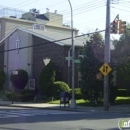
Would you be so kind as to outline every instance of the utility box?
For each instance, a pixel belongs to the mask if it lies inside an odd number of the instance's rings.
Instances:
[[[67,103],[69,106],[69,99],[70,101],[69,94],[68,92],[61,92],[60,95],[60,106],[61,108],[61,104],[65,104],[64,105],[65,108]]]

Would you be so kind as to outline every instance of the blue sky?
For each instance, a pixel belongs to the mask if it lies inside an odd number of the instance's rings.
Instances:
[[[100,30],[101,30],[105,29],[106,15],[106,1],[108,0],[70,0],[73,8],[73,12],[74,26],[75,27],[80,30],[81,33],[85,33],[93,31],[97,28]],[[64,23],[69,24],[70,24],[70,7],[68,1],[68,0],[26,0],[4,0],[0,2],[0,9],[4,8],[2,7],[4,6],[19,9],[27,11],[32,8],[37,8],[35,9],[40,10],[40,13],[44,13],[46,12],[46,8],[49,8],[50,12],[54,12],[56,9],[58,14],[63,14],[64,18]],[[130,20],[129,15],[130,17],[130,0],[111,0],[111,22],[115,18],[118,13],[120,18],[121,20],[129,22]]]

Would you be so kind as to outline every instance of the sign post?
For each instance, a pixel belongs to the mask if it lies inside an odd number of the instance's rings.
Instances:
[[[101,69],[99,69],[101,73],[105,76],[107,76],[112,69],[107,63],[105,63],[99,68]]]
[[[109,73],[112,69],[107,63],[105,63],[99,68],[100,72],[104,75],[104,84],[107,85],[107,87],[106,89],[104,88],[106,90],[107,88],[107,93],[106,93],[105,92],[104,90],[104,96],[105,95],[104,97],[104,104],[107,104],[105,105],[104,106],[106,111],[107,110],[108,111],[109,110],[109,106],[107,106],[111,104],[109,104],[109,100],[110,96],[109,98],[110,94],[108,86],[108,75]],[[107,97],[107,101],[106,102],[105,96],[106,96]],[[106,95],[105,94],[108,94]]]
[[[12,103],[13,105],[14,97],[14,86],[12,82]],[[18,75],[18,71],[13,71],[13,75]]]

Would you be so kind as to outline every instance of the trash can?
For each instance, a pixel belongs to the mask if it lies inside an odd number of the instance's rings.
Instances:
[[[70,101],[69,97],[69,93],[67,92],[61,92],[60,95],[60,106],[61,108],[61,104],[65,104],[64,105],[65,108],[67,103],[69,106],[69,99]]]

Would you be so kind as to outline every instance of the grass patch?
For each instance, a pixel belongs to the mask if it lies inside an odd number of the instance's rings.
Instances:
[[[46,103],[55,104],[60,104],[60,100],[55,100],[53,101],[51,100]]]
[[[81,99],[77,99],[76,102],[77,105],[86,106],[103,106],[103,101],[98,103],[97,105],[93,103],[91,103],[87,100]],[[118,97],[117,96],[115,105],[128,104],[130,104],[130,97]],[[52,101],[50,100],[45,103],[54,104],[60,104],[60,100],[56,100]]]
[[[117,97],[116,99],[116,103],[114,103],[118,105],[121,104],[130,104],[130,97]]]
[[[77,99],[76,102],[77,105],[84,106],[102,106],[102,103],[98,103],[97,105],[93,103],[90,103],[90,101],[82,99]],[[53,100],[55,101],[50,101],[46,103],[53,104],[60,104],[60,100]]]
[[[130,100],[130,97],[117,97],[116,100]]]
[[[86,101],[82,99],[77,99],[76,102],[76,104],[85,104],[89,101]],[[52,101],[48,101],[47,103],[54,104],[60,104],[60,100],[56,100]]]

